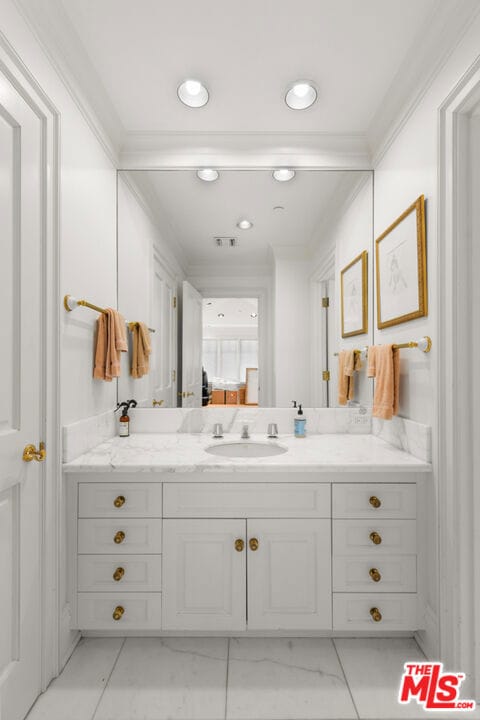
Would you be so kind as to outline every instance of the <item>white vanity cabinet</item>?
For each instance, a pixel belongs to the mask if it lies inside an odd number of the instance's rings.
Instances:
[[[308,633],[332,635],[339,633],[366,634],[412,632],[422,627],[421,596],[417,543],[417,476],[398,473],[296,473],[286,474],[212,473],[186,474],[117,472],[69,474],[70,584],[72,626],[84,631],[121,634],[204,633]]]

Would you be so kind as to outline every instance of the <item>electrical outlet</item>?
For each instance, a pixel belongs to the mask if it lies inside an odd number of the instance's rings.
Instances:
[[[357,413],[353,414],[352,419],[353,424],[358,425],[368,425],[370,422],[370,418],[368,414],[364,414]]]

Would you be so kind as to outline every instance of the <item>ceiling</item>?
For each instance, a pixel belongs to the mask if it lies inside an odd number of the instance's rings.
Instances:
[[[296,132],[365,133],[397,73],[415,44],[417,30],[431,18],[435,6],[448,4],[448,0],[344,0],[179,0],[172,2],[153,0],[43,0],[43,4],[58,5],[66,22],[70,23],[71,47],[75,40],[85,57],[76,53],[76,76],[85,75],[87,62],[103,89],[124,130],[128,133],[188,132]],[[284,103],[285,86],[291,81],[303,78],[314,80],[318,87],[319,99],[311,109],[293,112]],[[182,105],[175,96],[178,83],[186,77],[195,77],[205,82],[212,94],[207,107],[193,110]],[[61,36],[62,28],[57,23],[56,34]],[[70,51],[64,39],[64,54]]]
[[[175,170],[171,171],[133,171],[128,174],[148,196],[150,205],[157,208],[157,215],[167,222],[189,266],[196,265],[222,266],[266,265],[271,262],[272,247],[297,247],[299,253],[309,246],[322,220],[334,204],[366,175],[361,172],[308,171],[299,170],[292,181],[280,183],[274,180],[270,171],[229,170],[221,171],[219,179],[210,183],[199,180],[193,170]],[[238,246],[232,248],[227,245],[218,249],[213,238],[217,236],[238,238]],[[240,230],[235,224],[244,217],[254,223],[250,230]],[[273,210],[280,205],[284,210]]]
[[[258,298],[204,298],[203,303],[203,327],[243,327],[258,328]],[[252,318],[251,314],[257,314],[257,317]],[[223,317],[218,317],[219,314],[225,316]]]

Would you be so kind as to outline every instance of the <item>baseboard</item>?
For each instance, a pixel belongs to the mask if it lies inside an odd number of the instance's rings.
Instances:
[[[69,604],[66,604],[63,609],[62,613],[60,631],[60,653],[59,672],[61,672],[70,658],[81,637],[80,631],[71,629],[71,614]]]
[[[424,629],[416,632],[415,635],[415,639],[423,652],[429,660],[440,660],[439,633],[439,623],[437,615],[430,605],[425,606],[424,619]]]

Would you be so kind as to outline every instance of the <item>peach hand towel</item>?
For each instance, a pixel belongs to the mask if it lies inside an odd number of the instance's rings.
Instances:
[[[355,364],[355,355],[353,350],[344,350],[339,352],[338,369],[338,401],[340,405],[346,405],[348,400],[352,400],[354,396],[354,379],[353,374],[356,369]]]
[[[105,380],[107,337],[107,317],[105,314],[101,313],[97,319],[97,328],[95,346],[95,357],[93,375],[94,379]]]
[[[126,334],[125,321],[122,315],[115,310],[108,307],[106,313],[102,313],[97,320],[97,333],[94,372],[94,378],[103,380],[109,382],[115,377],[120,377],[120,352],[126,352],[128,348]]]
[[[367,376],[376,377],[372,416],[383,419],[392,419],[393,416],[398,414],[399,400],[400,358],[399,349],[394,349],[392,344],[387,345],[371,346],[368,351],[368,363]]]
[[[132,323],[131,327],[132,331],[132,353],[131,376],[135,378],[140,378],[149,373],[149,356],[151,353],[150,337],[148,327],[143,323]]]

